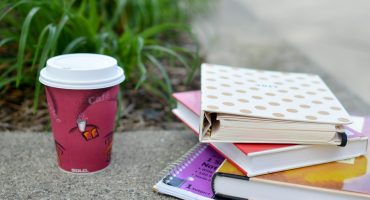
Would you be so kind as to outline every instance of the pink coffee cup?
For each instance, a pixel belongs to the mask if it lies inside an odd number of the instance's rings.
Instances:
[[[122,69],[117,66],[117,61],[113,58],[108,56],[95,54],[68,54],[54,57],[48,60],[45,68],[41,70],[39,79],[45,86],[49,112],[56,150],[59,168],[65,171],[75,173],[92,173],[106,168],[110,163],[114,127],[117,108],[117,96],[119,89],[119,84],[125,79],[124,74]]]

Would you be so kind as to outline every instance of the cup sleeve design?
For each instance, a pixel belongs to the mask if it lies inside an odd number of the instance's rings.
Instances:
[[[57,160],[60,165],[61,160],[61,156],[63,155],[66,150],[60,143],[55,140],[55,146],[57,154]]]
[[[109,162],[110,162],[111,158],[112,147],[113,143],[113,131],[110,132],[104,137],[105,139],[106,148],[104,153],[105,153],[107,158],[106,161]]]

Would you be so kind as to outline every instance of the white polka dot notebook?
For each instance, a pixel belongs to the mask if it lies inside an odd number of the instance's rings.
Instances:
[[[281,143],[304,144],[332,144],[344,146],[346,142],[346,135],[343,126],[351,123],[350,116],[335,96],[318,75],[301,73],[290,73],[274,71],[267,71],[210,64],[202,64],[201,71],[201,88],[202,96],[201,106],[202,110],[201,117],[200,142],[223,142],[246,143]]]

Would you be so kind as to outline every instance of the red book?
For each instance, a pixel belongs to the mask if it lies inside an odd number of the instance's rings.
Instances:
[[[263,144],[259,143],[254,144],[246,143],[209,143],[212,147],[231,162],[246,175],[250,177],[263,174],[314,165],[351,158],[366,154],[367,150],[367,137],[362,134],[363,128],[366,122],[370,122],[370,118],[358,117],[353,117],[354,123],[350,126],[346,127],[346,133],[348,137],[348,143],[345,148],[331,145],[306,145],[284,144]],[[199,131],[201,104],[201,95],[200,91],[190,91],[188,92],[174,93],[173,96],[177,101],[177,108],[173,109],[173,113],[184,123],[198,135]]]

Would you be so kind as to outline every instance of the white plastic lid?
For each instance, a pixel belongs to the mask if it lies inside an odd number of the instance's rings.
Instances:
[[[45,85],[57,88],[70,89],[96,89],[110,87],[118,84],[124,81],[125,78],[123,69],[117,65],[117,60],[109,56],[97,54],[83,53],[79,53],[75,54],[67,54],[54,57],[47,60],[46,67],[41,70],[40,74],[39,81]]]

